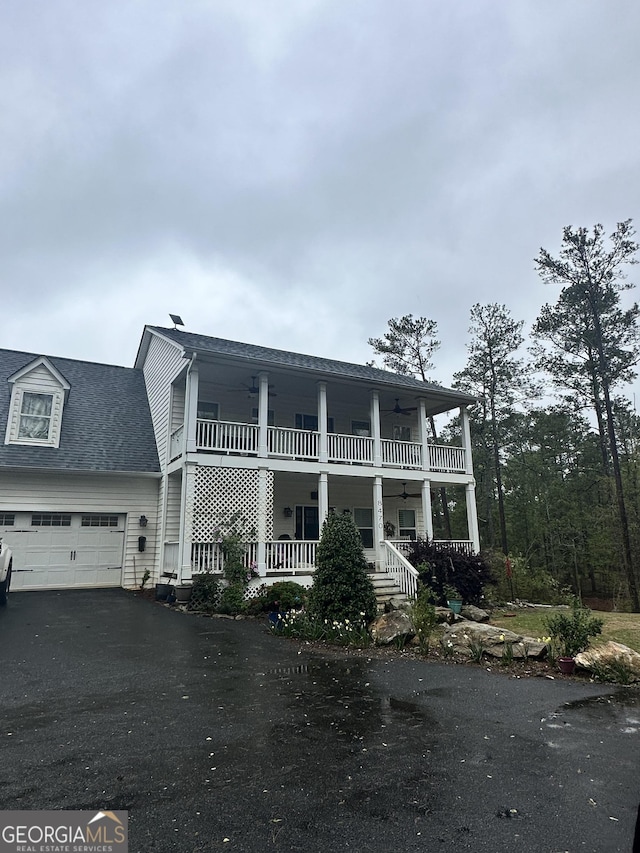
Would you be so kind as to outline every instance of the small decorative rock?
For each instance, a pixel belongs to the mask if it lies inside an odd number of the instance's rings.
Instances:
[[[488,612],[476,606],[468,604],[463,606],[461,611],[461,615],[468,620],[480,623],[484,623],[489,621],[490,616]]]
[[[415,629],[411,620],[408,614],[400,609],[381,615],[374,620],[369,629],[374,642],[379,645],[387,645],[402,638],[408,643],[415,635]]]
[[[493,626],[466,620],[446,628],[442,639],[445,644],[451,643],[454,652],[469,654],[471,644],[477,645],[482,644],[484,653],[493,657],[501,658],[505,656],[506,648],[510,644],[513,658],[540,658],[545,656],[547,651],[546,644],[532,638],[519,635],[511,631]]]

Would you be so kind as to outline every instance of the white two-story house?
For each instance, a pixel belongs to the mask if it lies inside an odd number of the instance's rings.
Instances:
[[[465,490],[468,536],[456,546],[479,551],[479,543],[467,406],[475,401],[469,395],[375,368],[210,337],[180,330],[147,326],[144,331],[134,367],[144,374],[162,474],[158,509],[161,571],[187,582],[196,571],[221,568],[217,540],[220,522],[238,512],[255,532],[246,554],[260,576],[258,582],[283,577],[310,582],[322,523],[329,512],[350,513],[361,533],[367,559],[380,572],[400,559],[399,542],[418,536],[433,538],[432,493],[439,487],[463,486]],[[461,446],[435,445],[429,441],[428,417],[459,408],[461,423]]]

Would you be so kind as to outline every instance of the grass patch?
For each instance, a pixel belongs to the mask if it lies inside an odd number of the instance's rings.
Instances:
[[[640,654],[640,614],[593,611],[603,622],[602,635],[595,640],[593,645],[597,645],[607,641],[613,641],[627,646]],[[546,608],[542,610],[532,610],[516,611],[515,617],[508,617],[503,614],[515,612],[510,610],[495,610],[490,621],[492,625],[534,638],[541,637],[547,633],[546,621],[549,616],[558,611],[554,608]]]

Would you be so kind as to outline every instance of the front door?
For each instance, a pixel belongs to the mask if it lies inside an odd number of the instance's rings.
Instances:
[[[296,506],[296,519],[295,538],[299,540],[310,540],[317,541],[319,538],[319,512],[317,506]]]

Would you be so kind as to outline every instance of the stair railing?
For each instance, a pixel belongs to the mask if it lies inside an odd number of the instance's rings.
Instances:
[[[414,598],[417,593],[419,574],[417,571],[398,549],[395,545],[385,539],[383,542],[384,550],[384,571],[393,577],[396,584],[408,598]]]

